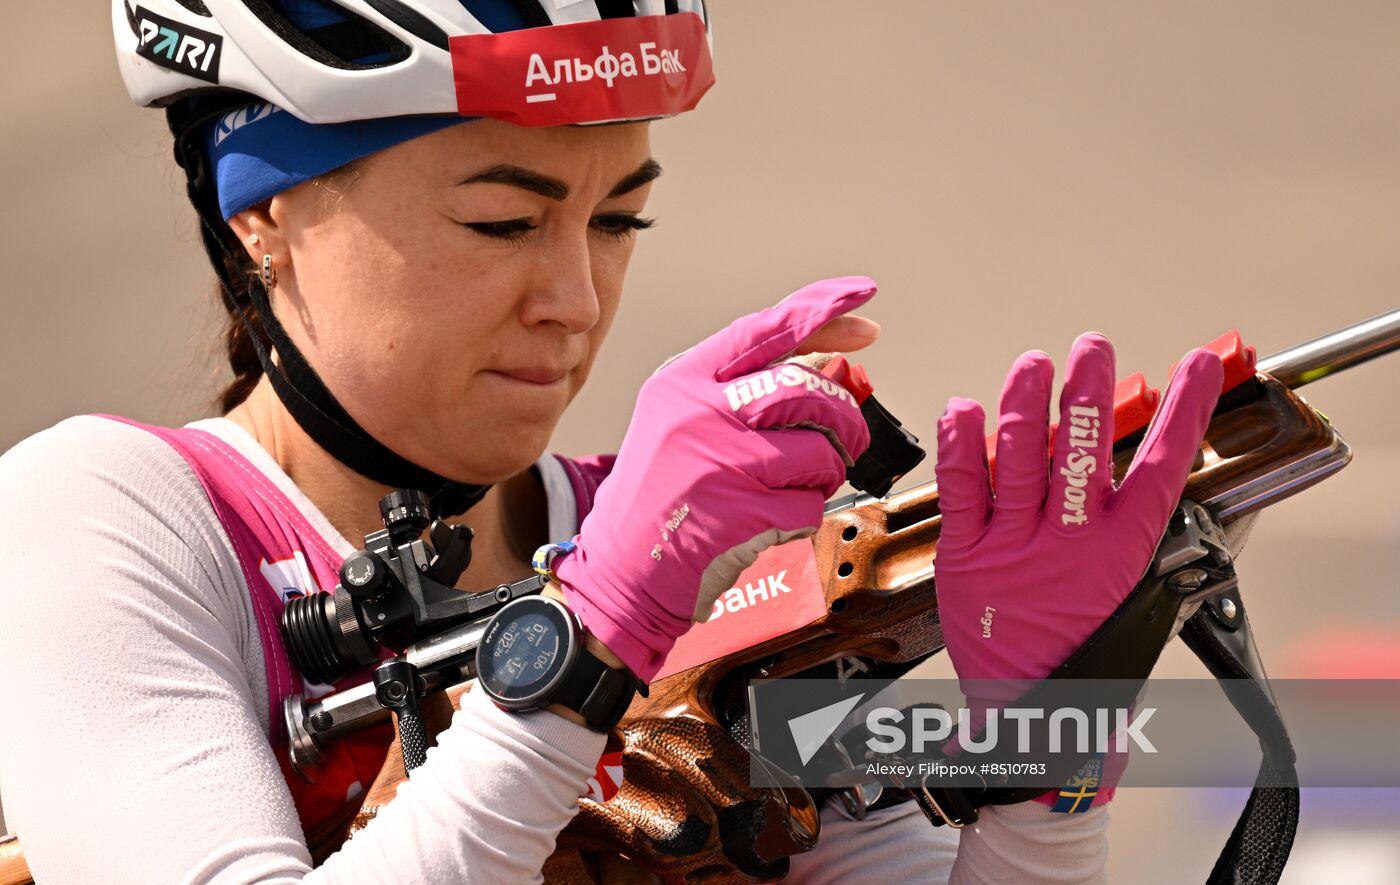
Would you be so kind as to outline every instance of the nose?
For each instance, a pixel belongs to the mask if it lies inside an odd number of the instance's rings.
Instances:
[[[541,250],[535,264],[531,288],[521,307],[521,320],[526,326],[553,325],[568,333],[582,333],[594,328],[602,315],[593,273],[593,262],[586,231],[580,236],[561,237],[548,248]]]

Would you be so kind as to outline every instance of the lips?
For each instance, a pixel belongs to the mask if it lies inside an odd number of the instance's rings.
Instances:
[[[526,383],[545,386],[555,384],[564,380],[569,374],[568,369],[559,369],[548,367],[521,367],[523,368],[501,369],[490,370],[495,374],[518,381]]]

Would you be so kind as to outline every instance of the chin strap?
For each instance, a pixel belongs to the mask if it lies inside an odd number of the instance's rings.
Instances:
[[[234,93],[197,111],[184,102],[173,105],[166,111],[178,164],[187,172],[187,194],[201,221],[201,241],[218,275],[227,307],[238,316],[254,345],[260,363],[278,397],[300,427],[333,457],[364,477],[390,487],[423,491],[429,498],[433,518],[461,515],[482,499],[491,486],[462,483],[445,478],[402,457],[372,437],[344,409],[291,340],[272,309],[263,284],[246,276],[220,228],[226,228],[219,214],[213,176],[200,143],[205,125],[232,109],[248,103],[254,99]],[[256,311],[256,320],[249,316],[245,303],[236,296],[242,290]],[[224,258],[238,271],[239,280],[230,279]]]
[[[427,470],[403,458],[370,436],[342,407],[292,342],[272,310],[266,292],[258,281],[248,279],[247,292],[257,312],[262,327],[281,361],[278,365],[245,311],[239,313],[257,352],[260,363],[278,397],[302,429],[323,448],[339,461],[367,478],[395,488],[420,490],[428,496],[430,513],[433,518],[454,516],[462,513],[481,500],[490,486],[458,483]]]

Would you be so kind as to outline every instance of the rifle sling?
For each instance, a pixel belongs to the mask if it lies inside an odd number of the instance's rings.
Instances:
[[[1294,750],[1268,683],[1237,587],[1204,602],[1181,630],[1182,639],[1220,682],[1222,690],[1258,738],[1264,755],[1251,795],[1208,879],[1207,885],[1276,885],[1290,854],[1297,825],[1299,802]],[[1017,703],[1033,707],[1063,693],[1065,680],[1125,678],[1122,701],[1128,705],[1160,656],[1181,605],[1180,596],[1160,577],[1149,576],[1070,659]],[[982,788],[935,786],[909,792],[932,824],[943,825],[945,811],[957,826],[976,821],[978,807],[1027,801],[1044,792],[1042,788],[998,789],[994,783]],[[995,750],[978,756],[982,761],[1009,762],[1011,757]],[[1227,598],[1235,603],[1235,618],[1226,618],[1219,605]],[[1031,746],[1047,746],[1047,735],[1037,735]]]
[[[1251,795],[1208,879],[1208,885],[1271,885],[1278,882],[1291,851],[1298,820],[1300,798],[1295,764],[1296,756],[1261,663],[1243,604],[1236,595],[1237,618],[1227,619],[1220,614],[1216,599],[1206,604],[1184,625],[1181,638],[1219,681],[1223,691],[1259,739],[1263,756]]]

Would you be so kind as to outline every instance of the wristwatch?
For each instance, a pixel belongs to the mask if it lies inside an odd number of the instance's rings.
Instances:
[[[582,626],[574,613],[556,599],[540,596],[526,596],[508,603],[489,621],[477,650],[477,682],[500,708],[520,712],[539,709],[558,704],[579,713],[591,729],[607,732],[617,725],[637,692],[646,686],[629,671],[610,668],[583,646]]]

